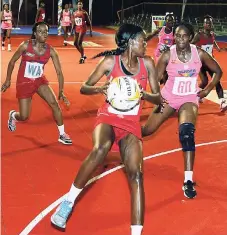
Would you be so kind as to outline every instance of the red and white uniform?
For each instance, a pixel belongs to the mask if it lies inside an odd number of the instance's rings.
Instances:
[[[200,47],[212,56],[213,56],[213,49],[215,38],[215,36],[213,32],[211,32],[211,36],[208,38],[202,31],[200,34],[200,38],[199,42],[196,43],[197,46]]]
[[[1,22],[1,28],[6,30],[8,29],[12,29],[12,12],[10,11],[7,12],[5,9],[3,12],[3,17],[4,21]]]
[[[48,61],[50,57],[50,47],[47,43],[46,45],[46,49],[44,54],[43,55],[39,55],[34,51],[32,43],[31,39],[28,44],[27,50],[22,54],[22,57],[17,77],[16,89],[17,91],[16,97],[20,99],[25,98],[29,98],[33,96],[41,85],[48,84],[48,82],[44,74],[44,67],[45,65]]]
[[[75,32],[78,33],[86,33],[87,29],[86,20],[87,22],[87,15],[86,11],[82,10],[83,11],[75,11],[73,15],[74,20],[75,24]]]
[[[142,139],[141,131],[140,118],[141,113],[142,109],[142,100],[141,103],[131,110],[127,112],[122,112],[115,110],[109,103],[105,103],[99,108],[97,116],[96,126],[101,123],[105,123],[113,126],[115,134],[115,145],[123,138],[130,133],[134,134],[136,136],[141,139]],[[125,76],[130,77],[136,80],[141,85],[144,90],[146,90],[147,83],[148,79],[148,73],[144,63],[144,58],[138,58],[139,62],[139,71],[137,74],[130,76],[125,74],[122,69],[121,64],[121,56],[115,56],[115,62],[112,70],[107,77],[108,80],[117,77],[121,76]]]
[[[182,105],[189,102],[194,103],[198,105],[199,98],[198,98],[197,94],[199,90],[197,79],[202,65],[196,46],[191,44],[191,58],[188,62],[184,63],[180,61],[177,55],[176,49],[176,45],[173,45],[170,49],[170,57],[169,62],[166,68],[168,75],[168,79],[165,85],[161,91],[162,96],[169,104],[173,109],[179,110]]]
[[[174,44],[174,40],[173,31],[170,33],[169,34],[165,33],[165,25],[160,31],[158,35],[158,39],[159,39],[158,45],[155,51],[155,55],[156,61],[157,61],[161,54],[160,49],[161,51],[162,47],[167,46],[169,47],[173,45]]]
[[[45,9],[44,8],[40,8],[39,15],[37,21],[38,22],[44,22],[45,20]]]
[[[71,14],[69,10],[68,11],[64,10],[63,9],[62,16],[61,26],[70,26],[71,22]]]

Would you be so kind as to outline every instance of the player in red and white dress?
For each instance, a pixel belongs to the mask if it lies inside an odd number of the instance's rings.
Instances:
[[[17,60],[22,57],[17,77],[16,86],[16,97],[18,98],[19,108],[19,113],[12,109],[9,114],[8,129],[12,132],[16,130],[16,122],[21,121],[26,121],[30,116],[32,100],[33,95],[36,93],[44,100],[45,100],[52,110],[54,119],[56,122],[59,132],[59,137],[58,141],[64,144],[72,144],[72,142],[68,135],[65,133],[61,109],[52,90],[48,84],[48,81],[44,74],[44,67],[47,62],[51,58],[55,67],[58,76],[59,84],[59,91],[58,100],[62,99],[66,104],[70,104],[63,92],[64,80],[60,62],[57,53],[50,45],[46,43],[49,28],[46,23],[42,22],[34,24],[33,32],[36,39],[23,42],[19,47],[11,59],[8,65],[6,80],[2,86],[1,91],[4,92],[11,86],[11,78],[14,67]]]
[[[64,8],[61,14],[59,22],[60,20],[61,22],[61,26],[63,30],[64,34],[64,41],[63,45],[66,46],[67,46],[66,40],[68,35],[68,33],[71,23],[71,14],[68,4],[65,4]],[[60,25],[60,22],[59,23]]]
[[[220,53],[221,50],[216,41],[214,32],[212,31],[213,25],[213,19],[211,16],[207,15],[204,18],[204,28],[196,34],[192,41],[192,43],[197,45],[199,47],[206,51],[210,56],[214,57],[213,55],[213,51],[214,45]],[[220,108],[222,112],[226,111],[227,109],[227,100],[224,96],[224,91],[220,81],[219,81],[216,86],[216,92],[220,101]],[[200,74],[201,81],[200,88],[203,89],[208,85],[208,78],[207,73],[209,74],[211,78],[212,78],[214,74],[207,66],[203,65],[201,69]]]
[[[68,217],[70,214],[76,198],[83,189],[90,178],[92,174],[103,161],[111,149],[112,145],[115,144],[119,146],[121,157],[126,169],[131,195],[131,235],[141,235],[144,221],[144,209],[145,203],[144,199],[143,176],[143,157],[140,120],[142,101],[133,109],[125,112],[120,112],[112,108],[108,103],[104,103],[99,110],[93,134],[93,149],[82,164],[65,201],[63,201],[51,218],[52,223],[61,228],[65,228]],[[116,42],[118,47],[116,50],[108,51],[99,54],[95,57],[104,56],[106,57],[101,61],[85,83],[81,88],[81,93],[86,95],[105,94],[108,84],[101,86],[96,86],[97,82],[104,76],[107,75],[108,82],[111,77],[128,76],[137,81],[145,91],[142,93],[143,100],[144,99],[157,104],[161,104],[161,97],[159,91],[159,86],[156,77],[154,62],[150,57],[145,56],[146,48],[146,37],[142,28],[131,24],[126,24],[121,26],[116,34]],[[148,81],[152,89],[152,94],[145,92],[146,87]]]
[[[40,2],[39,9],[38,8],[35,20],[36,24],[38,22],[44,22],[45,20],[46,15],[45,8],[45,4],[44,2]]]
[[[78,7],[77,11],[74,12],[73,17],[73,28],[75,25],[75,30],[74,45],[80,53],[81,55],[81,57],[79,61],[80,64],[84,63],[86,58],[87,58],[84,53],[83,43],[84,37],[86,33],[87,29],[87,24],[89,25],[90,29],[90,35],[92,38],[92,27],[90,18],[88,14],[84,9],[83,11],[83,4],[80,0],[78,3]]]
[[[11,39],[12,21],[12,13],[9,9],[9,4],[3,4],[3,12],[0,13],[1,24],[2,34],[2,50],[5,50],[5,40],[7,36],[8,42],[8,51],[11,51]]]

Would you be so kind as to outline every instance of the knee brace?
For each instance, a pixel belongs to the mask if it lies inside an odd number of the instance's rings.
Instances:
[[[7,39],[10,39],[12,37],[8,36],[7,35]]]
[[[193,124],[191,123],[184,123],[180,125],[179,130],[179,134],[180,144],[181,142],[183,152],[190,151],[195,151],[195,145],[194,136],[195,128]]]

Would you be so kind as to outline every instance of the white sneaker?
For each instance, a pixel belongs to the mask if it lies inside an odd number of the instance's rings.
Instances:
[[[60,228],[66,229],[66,223],[70,214],[71,214],[73,205],[72,203],[66,200],[60,204],[54,213],[51,217],[51,223]]]
[[[2,51],[5,51],[5,47],[3,45],[2,47]]]
[[[13,117],[12,114],[16,112],[15,110],[11,110],[9,113],[8,125],[8,129],[12,132],[14,132],[16,129],[16,121]]]
[[[69,134],[68,136],[65,132],[63,135],[60,135],[58,141],[63,144],[67,145],[71,145],[72,144],[72,140],[70,139]]]
[[[222,98],[224,99],[221,100],[220,107],[221,112],[223,112],[227,111],[227,99]]]

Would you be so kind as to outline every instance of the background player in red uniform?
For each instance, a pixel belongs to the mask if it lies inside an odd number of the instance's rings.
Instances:
[[[35,20],[36,24],[38,22],[44,22],[45,20],[45,3],[44,2],[40,2],[39,9],[38,8]]]
[[[75,31],[74,44],[78,51],[80,52],[81,56],[80,60],[79,61],[80,64],[84,63],[86,58],[87,58],[84,53],[83,43],[84,37],[86,33],[87,29],[87,24],[89,25],[90,29],[90,36],[92,36],[92,28],[91,21],[88,14],[84,9],[83,11],[83,4],[80,0],[78,3],[78,7],[77,11],[74,12],[73,17],[73,28],[75,25]]]
[[[191,43],[195,44],[199,47],[200,47],[213,57],[213,47],[215,46],[220,53],[221,50],[216,41],[215,38],[214,32],[212,31],[213,27],[213,19],[211,16],[207,15],[204,18],[204,28],[196,34]],[[224,97],[224,91],[220,81],[219,81],[216,86],[216,90],[218,97],[220,101],[220,107],[221,111],[226,111],[227,109],[227,101]],[[208,72],[211,77],[212,78],[214,74],[207,66],[203,65],[201,69],[200,74],[201,81],[200,88],[204,89],[208,84],[208,78],[207,74]]]
[[[69,103],[63,92],[64,79],[60,63],[57,52],[52,47],[46,43],[49,28],[46,23],[42,22],[34,24],[33,32],[36,39],[23,42],[19,47],[11,59],[8,65],[6,80],[2,86],[1,91],[4,92],[10,87],[12,73],[16,62],[21,56],[22,58],[17,77],[16,94],[19,104],[19,112],[12,110],[9,114],[8,127],[10,131],[16,131],[16,121],[24,121],[28,119],[31,111],[32,97],[36,93],[43,99],[44,99],[51,108],[59,131],[59,137],[58,141],[64,144],[72,144],[71,140],[64,130],[62,113],[53,91],[48,84],[48,81],[43,73],[45,65],[51,57],[55,67],[59,82],[59,91],[58,100],[62,99],[67,104]]]
[[[126,169],[131,195],[131,235],[141,235],[144,221],[144,206],[143,167],[143,157],[141,135],[140,116],[142,107],[141,103],[132,110],[128,112],[120,112],[111,108],[108,103],[104,103],[98,112],[97,120],[93,134],[94,147],[83,163],[74,181],[68,194],[67,199],[63,201],[51,218],[52,223],[61,228],[65,228],[68,217],[71,212],[75,200],[86,184],[97,167],[102,163],[114,143],[119,146],[121,157]],[[154,61],[150,57],[145,56],[146,46],[146,35],[141,27],[129,24],[126,24],[121,26],[116,34],[116,43],[118,47],[116,50],[108,51],[99,54],[95,57],[106,56],[97,66],[95,70],[81,88],[81,93],[89,95],[102,94],[106,92],[108,85],[101,86],[95,86],[98,81],[106,74],[108,81],[112,77],[129,76],[137,81],[145,91],[148,80],[153,94],[142,92],[143,99],[157,104],[161,104],[161,97],[159,91],[159,87],[156,76]]]

